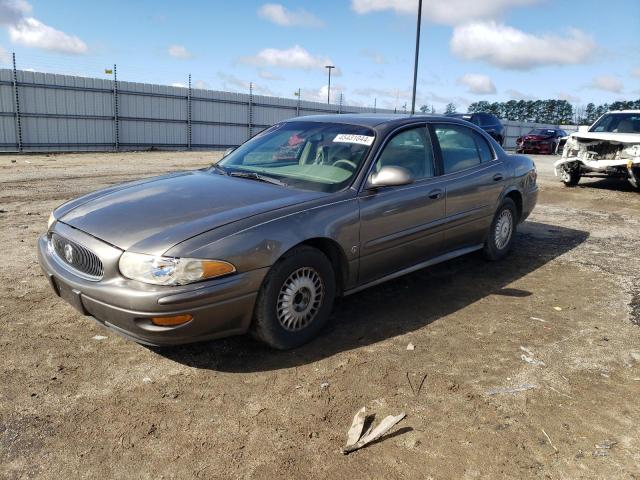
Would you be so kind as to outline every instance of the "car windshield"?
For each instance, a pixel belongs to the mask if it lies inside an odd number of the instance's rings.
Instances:
[[[362,165],[373,142],[375,135],[373,130],[365,127],[345,124],[297,121],[278,124],[259,134],[229,154],[214,167],[230,175],[242,175],[249,179],[274,180],[291,187],[316,191],[335,192],[348,186]]]
[[[640,133],[640,113],[609,113],[601,117],[589,130],[591,132],[626,133]]]
[[[552,129],[548,129],[539,128],[535,129],[532,129],[529,133],[529,135],[534,135],[549,136],[554,135],[556,131]]]

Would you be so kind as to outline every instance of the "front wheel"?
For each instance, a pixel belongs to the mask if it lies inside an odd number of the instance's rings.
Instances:
[[[510,250],[514,242],[518,217],[517,208],[513,200],[509,198],[505,198],[498,209],[491,225],[483,250],[484,257],[489,260],[494,261],[502,259]]]
[[[566,166],[566,165],[560,168],[560,177],[561,181],[566,185],[564,186],[572,187],[577,185],[581,178],[581,174],[578,168],[570,168]]]
[[[336,291],[335,273],[329,260],[321,251],[308,246],[301,246],[290,251],[272,267],[259,293],[255,308],[252,329],[252,333],[255,337],[273,348],[284,350],[294,348],[308,342],[317,335],[328,320],[332,309]]]

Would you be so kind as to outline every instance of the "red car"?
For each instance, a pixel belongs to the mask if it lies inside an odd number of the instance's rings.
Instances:
[[[564,130],[551,128],[534,128],[527,134],[516,139],[516,153],[548,154],[552,154],[556,153],[556,148],[560,139],[568,135]]]

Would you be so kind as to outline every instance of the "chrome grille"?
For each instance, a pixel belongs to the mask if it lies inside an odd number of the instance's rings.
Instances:
[[[89,278],[93,280],[100,280],[104,272],[102,263],[98,256],[86,248],[55,233],[50,236],[50,244],[55,254],[60,261]]]

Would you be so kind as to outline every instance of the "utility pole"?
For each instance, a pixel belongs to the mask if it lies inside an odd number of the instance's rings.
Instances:
[[[415,114],[416,92],[417,83],[418,65],[419,56],[420,34],[421,20],[422,4],[422,0],[419,0],[418,5],[417,25],[416,32],[416,42],[415,53],[414,70],[413,87],[412,100],[411,115]]]
[[[300,114],[301,93],[301,88],[299,88],[297,92],[294,92],[294,95],[297,96],[296,112],[296,116],[297,118]]]
[[[328,69],[328,85],[327,100],[327,104],[330,104],[330,98],[331,78],[331,70],[335,68],[335,66],[333,65],[327,65],[324,67]]]

